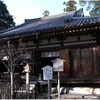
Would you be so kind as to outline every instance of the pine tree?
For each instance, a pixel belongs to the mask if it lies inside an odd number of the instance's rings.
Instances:
[[[45,17],[50,15],[49,11],[47,10],[45,10],[43,14],[44,16]]]
[[[87,5],[86,10],[89,11],[90,16],[100,16],[100,1],[98,0],[78,0],[80,1],[80,5],[83,7]]]
[[[65,11],[63,12],[69,12],[75,10],[76,10],[77,7],[74,5],[77,4],[75,0],[70,0],[67,2],[63,2],[64,5],[66,5],[66,8],[62,9]]]
[[[5,5],[4,2],[1,0],[0,1],[0,30],[8,29],[9,28],[15,26],[15,24],[13,20],[13,16],[11,15],[10,14],[8,10],[7,9],[6,3]]]

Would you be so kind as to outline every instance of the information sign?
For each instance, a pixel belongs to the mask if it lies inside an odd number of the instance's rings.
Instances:
[[[46,80],[52,80],[53,78],[53,67],[52,67],[48,65],[47,65],[41,69],[43,69],[43,79]]]

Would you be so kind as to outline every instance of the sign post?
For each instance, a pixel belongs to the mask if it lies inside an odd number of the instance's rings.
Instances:
[[[50,80],[48,80],[48,99],[50,99]]]
[[[54,79],[53,78],[53,68],[51,66],[47,65],[41,69],[43,69],[43,78],[44,80],[48,80],[48,99],[50,99],[50,80]]]
[[[58,88],[57,86],[58,90],[58,97],[60,100],[60,75],[58,70]]]
[[[63,63],[65,60],[57,58],[57,59],[50,61],[53,62],[54,71],[57,71],[58,73],[58,88],[57,86],[58,90],[58,99],[60,99],[60,73],[58,72],[63,71]]]

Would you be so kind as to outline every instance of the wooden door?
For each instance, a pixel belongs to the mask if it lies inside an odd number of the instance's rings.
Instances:
[[[69,56],[69,50],[68,49],[64,49],[60,51],[60,58],[64,60],[65,60],[64,65],[64,70],[65,71],[61,72],[61,74],[65,74],[69,75],[70,71],[70,67]]]
[[[74,50],[70,50],[70,76],[74,76],[75,77],[81,75],[81,71],[80,60],[80,49],[72,49]]]
[[[71,75],[74,77],[83,77],[87,76],[90,77],[94,75],[94,71],[93,56],[93,50],[88,48],[84,49],[75,49],[71,50],[70,55],[71,60],[70,58],[71,66]]]
[[[90,76],[94,74],[94,70],[93,57],[93,50],[91,49],[82,49],[81,52],[81,63],[82,71],[82,75],[89,76],[90,74]]]

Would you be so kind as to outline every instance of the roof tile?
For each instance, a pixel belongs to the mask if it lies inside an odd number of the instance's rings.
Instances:
[[[82,12],[83,10],[81,9],[79,10],[66,13],[64,13],[52,16],[45,17],[41,18],[37,18],[28,20],[26,20],[26,22],[22,24],[12,28],[10,28],[6,30],[0,31],[0,37],[1,39],[5,38],[9,38],[13,37],[13,38],[17,36],[21,36],[20,37],[24,35],[31,35],[29,34],[35,35],[36,31],[38,33],[44,30],[53,29],[58,29],[59,27],[62,28],[62,27],[65,28],[72,28],[85,25],[100,23],[100,17],[83,17],[83,12]]]

